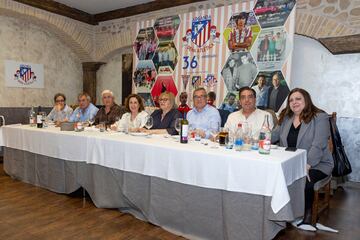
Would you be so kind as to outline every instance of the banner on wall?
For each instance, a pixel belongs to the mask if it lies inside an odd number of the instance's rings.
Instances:
[[[44,71],[43,64],[28,63],[24,62],[19,62],[11,60],[5,60],[5,86],[8,87],[31,88],[44,88]]]
[[[158,97],[163,91],[170,91],[177,95],[184,91],[188,93],[188,104],[192,105],[192,91],[199,87],[203,87],[208,91],[216,92],[216,105],[219,107],[232,104],[237,108],[238,94],[239,88],[246,86],[252,87],[260,96],[257,103],[258,107],[270,108],[277,112],[283,103],[289,91],[292,45],[294,33],[295,19],[294,9],[297,0],[279,0],[269,1],[260,0],[256,1],[248,1],[221,7],[137,22],[137,34],[134,44],[134,71],[133,80],[135,92],[146,96],[152,100],[146,102],[156,106]],[[279,94],[279,88],[286,89]]]

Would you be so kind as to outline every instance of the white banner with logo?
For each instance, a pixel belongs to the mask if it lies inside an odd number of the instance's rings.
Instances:
[[[5,60],[5,86],[8,87],[32,88],[44,88],[44,69],[43,64],[28,63],[24,62],[19,62],[11,60]]]

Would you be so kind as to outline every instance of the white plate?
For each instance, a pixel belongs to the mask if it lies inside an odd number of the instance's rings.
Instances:
[[[130,132],[129,135],[136,136],[146,136],[150,134],[143,132],[142,132]]]
[[[278,145],[271,145],[271,149],[277,149],[278,147]]]

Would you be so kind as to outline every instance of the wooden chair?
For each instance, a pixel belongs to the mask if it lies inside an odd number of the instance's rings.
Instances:
[[[316,224],[318,216],[320,213],[329,208],[330,204],[330,196],[331,188],[330,188],[332,176],[330,175],[324,179],[314,184],[314,199],[312,207],[312,217],[311,224],[314,225]],[[333,143],[331,138],[330,136],[328,143],[329,148],[331,153],[333,152]],[[336,120],[336,112],[334,112],[329,116],[332,118]],[[321,201],[319,197],[319,193],[324,193],[324,199]]]

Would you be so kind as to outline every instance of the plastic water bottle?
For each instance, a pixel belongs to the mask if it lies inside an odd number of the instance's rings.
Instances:
[[[243,137],[242,124],[240,123],[239,122],[238,127],[235,133],[234,145],[234,149],[237,151],[241,151],[243,147],[244,142],[243,141]]]

